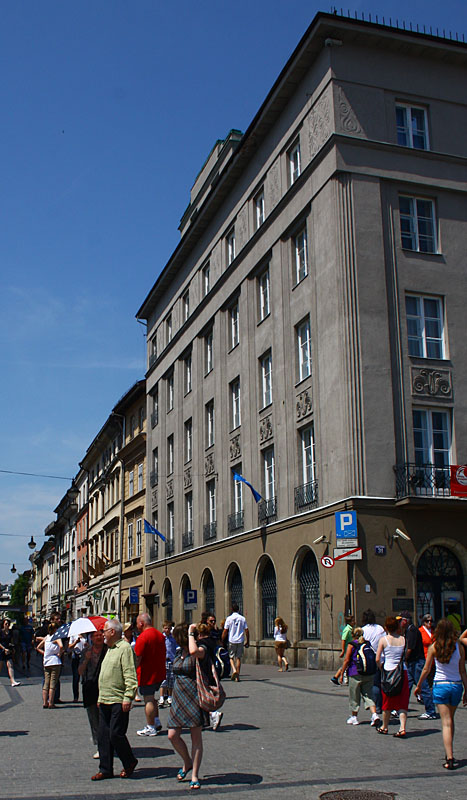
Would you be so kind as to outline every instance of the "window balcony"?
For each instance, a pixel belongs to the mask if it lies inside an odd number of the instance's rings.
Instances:
[[[152,488],[158,485],[158,472],[154,470],[150,472],[150,485]]]
[[[395,465],[394,469],[396,478],[396,496],[398,499],[412,496],[425,497],[447,497],[451,495],[450,480],[450,466],[439,466],[429,463],[424,464],[406,463]]]
[[[168,556],[172,555],[175,551],[175,544],[173,540],[167,540],[165,544],[165,555]]]
[[[193,547],[193,531],[191,530],[186,532],[182,534],[182,549],[185,550],[189,549]]]
[[[263,500],[258,503],[258,525],[266,524],[274,520],[277,516],[277,496],[268,500]]]
[[[317,506],[318,504],[318,482],[317,480],[311,481],[295,488],[294,492],[295,510],[297,514]]]
[[[215,521],[205,524],[203,530],[203,537],[205,542],[208,542],[217,539],[217,522]]]
[[[157,426],[158,422],[158,410],[157,412],[156,410],[151,413],[151,427],[153,428]]]
[[[158,560],[159,556],[159,549],[158,542],[154,541],[152,542],[151,542],[148,548],[148,553],[147,560],[148,558],[148,563]]]
[[[244,514],[243,510],[228,515],[228,529],[229,533],[242,529],[244,526]]]

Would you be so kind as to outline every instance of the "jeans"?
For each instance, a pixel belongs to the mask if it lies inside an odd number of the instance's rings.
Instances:
[[[382,702],[381,679],[381,671],[378,667],[374,677],[373,688],[373,697],[376,708],[376,712],[381,715],[382,711]]]
[[[425,663],[424,659],[419,659],[419,660],[408,663],[407,668],[409,684],[409,693],[414,685],[417,685]],[[421,696],[427,713],[432,715],[436,713],[432,695],[432,691],[426,679],[421,686]]]
[[[99,709],[96,704],[91,705],[86,708],[90,725],[93,743],[97,746],[98,744],[99,717]]]
[[[80,660],[79,656],[72,655],[71,664],[72,672],[72,676],[73,696],[74,700],[79,700],[79,685],[80,677],[78,673],[78,669]]]
[[[125,769],[133,767],[136,760],[126,735],[129,719],[129,712],[123,712],[121,703],[105,704],[100,703],[99,708],[98,746],[100,757],[99,770],[106,775],[113,775],[113,758],[115,750]]]

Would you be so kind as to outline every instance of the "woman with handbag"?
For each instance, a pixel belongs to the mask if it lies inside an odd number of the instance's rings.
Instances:
[[[197,660],[207,675],[206,666],[211,666],[211,661],[208,654],[208,643],[197,642],[198,635],[197,626],[193,624],[180,623],[173,629],[173,635],[179,648],[173,664],[173,672],[175,679],[172,697],[172,704],[169,710],[167,723],[168,737],[173,747],[183,760],[183,767],[178,771],[177,776],[178,781],[183,781],[191,769],[192,777],[190,784],[190,790],[200,790],[199,773],[203,752],[202,737],[202,730],[203,726],[209,725],[209,713],[201,708],[199,703],[197,683]],[[191,741],[192,745],[190,755],[186,744],[181,735],[182,727],[190,728]]]
[[[278,662],[278,671],[288,671],[289,665],[284,653],[289,645],[287,637],[287,633],[288,627],[280,616],[274,620],[274,645]]]
[[[91,730],[92,739],[97,748],[98,743],[99,711],[97,704],[98,696],[98,683],[99,675],[103,659],[107,650],[107,647],[104,642],[103,630],[96,630],[91,636],[91,646],[83,652],[78,668],[78,674],[82,680],[82,685],[83,705],[87,712],[88,717]],[[93,756],[95,759],[99,758],[99,753],[97,749]]]
[[[379,640],[376,658],[377,665],[382,671],[381,687],[382,691],[382,708],[383,722],[381,727],[376,729],[378,734],[387,735],[391,710],[399,711],[400,727],[398,732],[392,735],[397,738],[406,738],[406,725],[409,700],[409,687],[407,670],[404,659],[405,647],[405,639],[401,632],[400,620],[392,616],[386,618],[385,625],[386,635]]]
[[[20,682],[16,681],[14,676],[13,655],[14,651],[13,649],[12,634],[10,630],[10,621],[6,618],[1,621],[0,636],[0,672],[5,661],[12,688],[20,685]]]

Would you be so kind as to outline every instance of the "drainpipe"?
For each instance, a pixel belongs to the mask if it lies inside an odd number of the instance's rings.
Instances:
[[[117,605],[118,619],[121,620],[121,595],[122,579],[123,557],[123,539],[124,517],[124,461],[120,456],[121,470],[121,490],[120,513],[120,525],[119,548],[119,568],[118,591],[118,603]],[[112,416],[118,417],[122,420],[121,424],[122,436],[122,449],[125,445],[125,440],[126,434],[125,425],[126,417],[113,411]]]

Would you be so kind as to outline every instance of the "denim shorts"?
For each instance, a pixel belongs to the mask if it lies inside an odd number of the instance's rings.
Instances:
[[[433,690],[432,692],[434,704],[442,704],[454,706],[457,706],[461,700],[463,693],[463,686],[462,682],[440,681],[435,681],[433,684]]]

